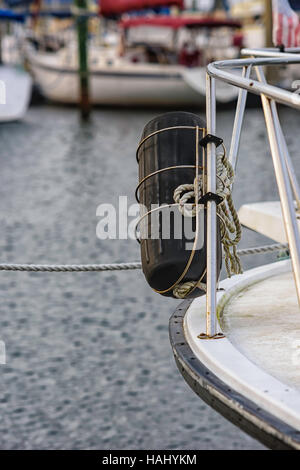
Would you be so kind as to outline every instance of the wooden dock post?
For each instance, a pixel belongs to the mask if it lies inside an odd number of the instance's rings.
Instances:
[[[80,83],[80,98],[79,103],[82,120],[88,120],[90,113],[91,105],[90,107],[89,86],[88,54],[88,16],[86,15],[87,9],[87,0],[74,0],[75,2],[77,18],[76,19],[77,26],[78,48],[79,81]]]
[[[271,47],[273,46],[272,41],[272,29],[273,25],[272,16],[272,4],[271,0],[265,0],[265,10],[264,14],[265,32],[265,47]]]
[[[272,36],[273,27],[272,8],[272,1],[270,0],[265,0],[264,3],[264,7],[265,9],[264,14],[265,36],[265,47],[273,47]],[[274,84],[278,81],[278,67],[274,67],[270,66],[266,68],[266,72],[265,72],[267,80],[269,83]]]

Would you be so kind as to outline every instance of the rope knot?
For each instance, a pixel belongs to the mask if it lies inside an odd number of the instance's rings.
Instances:
[[[239,256],[236,248],[241,238],[241,226],[232,198],[232,186],[235,174],[232,166],[226,156],[226,151],[223,145],[223,153],[217,155],[216,167],[217,185],[216,193],[224,199],[217,207],[217,214],[221,223],[221,239],[225,256],[225,265],[228,277],[230,277],[234,274],[240,274],[243,272]],[[184,184],[177,187],[174,192],[174,200],[183,216],[190,217],[195,217],[196,213],[195,197],[197,192],[199,201],[203,194],[203,176],[200,175],[197,182],[195,179],[194,184]],[[199,281],[190,281],[175,286],[173,290],[173,295],[177,298],[183,299],[188,295],[197,287],[205,291],[207,286]],[[187,203],[193,199],[194,203]]]

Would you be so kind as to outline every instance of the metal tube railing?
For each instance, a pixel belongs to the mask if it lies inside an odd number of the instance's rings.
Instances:
[[[286,58],[290,56],[290,55],[294,57],[295,54],[300,54],[300,49],[299,47],[295,48],[286,48],[283,53],[282,51],[281,51],[277,48],[271,48],[257,49],[243,48],[241,51],[241,55],[245,56],[262,57],[273,58],[278,57],[278,58],[282,57]]]
[[[287,58],[275,58],[267,59],[263,58],[241,59],[214,62],[208,65],[207,71],[210,76],[221,80],[232,85],[242,88],[258,95],[264,94],[265,96],[278,102],[295,108],[300,110],[300,97],[298,94],[290,92],[272,85],[260,82],[251,78],[242,77],[227,70],[228,69],[236,69],[251,66],[283,65],[300,63],[300,57],[294,55]]]
[[[244,113],[247,94],[248,91],[261,96],[271,151],[281,204],[285,229],[290,249],[294,276],[299,306],[300,304],[300,238],[294,204],[292,186],[297,200],[299,200],[299,187],[293,169],[277,113],[276,102],[284,104],[300,110],[300,95],[287,91],[266,83],[261,66],[295,64],[300,63],[300,49],[288,50],[288,54],[272,50],[256,50],[244,49],[243,53],[251,55],[260,55],[260,58],[240,59],[214,62],[208,65],[206,82],[207,128],[208,133],[215,134],[216,124],[215,79],[219,79],[227,83],[241,88],[238,100],[230,151],[230,160],[235,168],[236,164]],[[207,328],[206,335],[209,339],[216,335],[216,310],[217,306],[216,297],[217,286],[216,265],[216,230],[217,226],[216,205],[215,201],[208,201],[207,206],[207,284],[206,307],[206,322]],[[210,143],[207,148],[207,192],[215,192],[216,186],[216,151],[214,143]],[[258,81],[250,78],[251,67],[255,67],[257,73]],[[243,73],[241,77],[227,69],[243,68]]]
[[[234,123],[233,128],[231,143],[229,154],[229,160],[232,166],[235,170],[237,162],[238,152],[239,150],[241,133],[243,122],[245,109],[246,105],[247,95],[248,94],[247,90],[241,89],[240,88],[239,92]],[[249,79],[251,72],[252,66],[243,67],[242,77]]]
[[[300,208],[300,188],[296,176],[292,162],[290,157],[289,152],[282,130],[279,119],[276,103],[273,99],[270,103],[271,106],[273,118],[275,124],[278,130],[282,146],[282,151],[285,159],[290,181],[292,188],[296,200],[298,211]],[[266,83],[265,75],[262,67],[255,67],[257,77],[260,82]]]
[[[275,173],[280,197],[285,229],[289,245],[298,299],[300,305],[300,239],[292,194],[287,167],[283,153],[282,143],[277,121],[274,121],[270,99],[262,95],[262,101],[269,138]]]
[[[206,306],[206,333],[207,337],[214,337],[216,333],[217,320],[216,315],[216,300],[217,278],[217,258],[216,254],[217,240],[217,212],[216,203],[213,199],[207,202],[207,268],[206,281],[207,285]],[[207,107],[206,111],[207,119],[207,133],[215,136],[216,128],[216,107],[215,84],[215,79],[206,74],[206,101]],[[206,168],[207,172],[206,179],[206,191],[216,193],[216,145],[212,142],[207,145],[207,153]]]

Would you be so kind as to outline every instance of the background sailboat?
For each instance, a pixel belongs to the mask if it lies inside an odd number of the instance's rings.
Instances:
[[[113,23],[112,43],[102,42],[94,36],[89,44],[89,67],[91,100],[92,104],[123,105],[166,105],[170,106],[191,105],[203,105],[205,100],[205,66],[210,60],[236,57],[239,53],[241,42],[241,34],[235,34],[239,29],[241,23],[224,18],[184,16],[148,15]],[[43,50],[42,43],[27,47],[26,53],[34,78],[47,98],[63,103],[77,103],[79,98],[77,45],[75,37],[53,52]],[[182,6],[182,2],[177,0],[148,0],[144,2],[126,1],[113,2],[105,0],[101,2],[100,11],[105,17],[122,13],[127,8],[144,8],[149,6],[172,5]],[[237,92],[234,88],[221,85],[217,92],[217,100],[224,103],[230,102],[236,98]]]
[[[25,71],[21,64],[5,64],[1,63],[0,68],[0,80],[3,84],[5,88],[5,103],[0,104],[0,122],[4,122],[18,120],[23,118],[28,108],[31,96],[32,84],[32,79],[28,72]],[[21,14],[12,12],[11,10],[0,10],[0,22],[23,22],[25,17]]]
[[[103,16],[119,15],[126,12],[130,11],[134,11],[141,10],[149,8],[154,8],[164,6],[176,6],[182,9],[184,4],[183,0],[100,0],[100,11]]]

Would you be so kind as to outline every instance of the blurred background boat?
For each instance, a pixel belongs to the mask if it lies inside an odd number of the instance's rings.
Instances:
[[[78,9],[71,0],[6,0],[6,4],[14,10],[6,14],[18,18],[19,24],[2,27],[2,63],[15,68],[25,63],[39,92],[47,99],[64,104],[79,104],[81,94],[80,76],[86,78],[90,104],[96,105],[128,106],[132,105],[149,106],[203,106],[205,99],[205,67],[210,61],[238,58],[242,47],[259,48],[271,45],[270,30],[266,16],[270,16],[265,7],[267,2],[260,0],[237,1],[189,0],[103,0],[89,4],[85,9]],[[281,67],[272,81],[288,89],[297,78],[297,66]],[[80,70],[79,46],[76,25],[85,19],[87,27],[86,41],[83,46],[86,50],[86,70]],[[217,103],[232,103],[238,94],[235,88],[222,83],[217,87]],[[31,86],[28,72],[22,75],[27,88]],[[12,88],[22,90],[22,85],[14,86],[11,80]],[[299,2],[295,1],[293,7],[299,9]],[[18,97],[17,103],[22,103]]]
[[[111,33],[102,38],[92,37],[89,42],[89,69],[91,102],[95,104],[116,105],[170,105],[174,106],[187,105],[202,105],[205,101],[205,67],[212,59],[233,58],[239,54],[241,39],[239,32],[240,22],[231,20],[207,17],[153,15],[127,18],[120,21],[118,32],[115,36]],[[76,37],[69,34],[69,40],[55,41],[52,48],[43,37],[31,41],[25,52],[32,72],[44,95],[51,100],[64,103],[77,103],[79,98],[78,65],[78,58]],[[218,87],[217,100],[222,103],[233,101],[237,96],[236,90],[227,85]]]
[[[21,63],[19,63],[19,57],[15,56],[12,61],[7,60],[4,65],[0,56],[0,75],[1,91],[3,91],[3,99],[0,105],[0,122],[5,122],[18,120],[23,118],[29,106],[31,96],[32,82],[30,74],[23,68]],[[8,23],[12,22],[20,24],[24,21],[24,16],[2,8],[0,11],[0,15],[1,29],[3,26],[2,22]]]
[[[171,299],[166,303],[151,291],[137,271],[124,273],[90,274],[41,275],[21,273],[2,275],[1,339],[7,343],[8,361],[1,375],[3,393],[0,401],[1,421],[0,428],[1,448],[62,449],[108,449],[153,448],[169,449],[262,448],[256,442],[200,402],[179,378],[171,357],[166,324],[175,301]],[[1,241],[2,263],[19,263],[105,262],[134,260],[138,258],[138,245],[132,240],[101,240],[95,237],[96,209],[99,203],[108,202],[118,207],[119,195],[128,195],[130,204],[135,202],[132,189],[135,185],[137,168],[134,153],[143,123],[150,120],[164,109],[106,109],[94,109],[91,121],[82,126],[75,107],[58,106],[42,101],[30,108],[22,122],[1,124],[1,218],[2,234]],[[39,48],[40,40],[44,41],[44,50],[62,50],[61,41],[71,42],[76,55],[77,40],[74,17],[69,3],[43,1],[38,14],[33,5],[14,5],[14,10],[27,16],[23,23],[1,22],[3,58],[5,64],[24,63],[24,45]],[[238,174],[241,184],[234,187],[234,199],[241,205],[260,200],[278,200],[276,183],[272,171],[272,162],[268,155],[263,116],[260,109],[250,109],[245,118],[245,131],[242,138],[243,156],[249,164],[239,167]],[[99,18],[98,4],[89,13],[89,55],[92,42],[110,50],[119,40],[118,18]],[[299,112],[282,107],[279,111],[291,153],[297,155],[298,144]],[[234,117],[234,109],[220,109],[218,130],[228,148]],[[195,3],[186,1],[186,16],[209,15],[216,2]],[[263,235],[245,229],[243,247],[268,243]],[[244,43],[248,37],[243,30],[248,23],[260,27],[262,41],[264,34],[263,14],[246,19],[234,17],[242,23]],[[218,7],[213,14],[216,18],[231,18],[231,11]],[[168,7],[150,11],[158,15],[176,14]],[[248,256],[244,262],[244,269],[253,268],[258,261]],[[274,254],[261,255],[264,265],[276,259]],[[138,14],[134,12],[126,15],[123,22]],[[203,108],[199,113],[205,120],[205,112]]]

